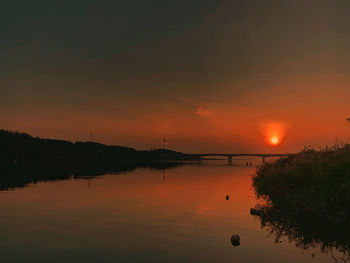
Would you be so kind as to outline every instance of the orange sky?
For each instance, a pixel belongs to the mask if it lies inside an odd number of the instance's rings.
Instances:
[[[101,143],[123,145],[143,149],[160,147],[162,137],[167,138],[171,149],[189,152],[293,152],[301,149],[306,145],[317,147],[333,144],[337,137],[346,142],[350,141],[350,125],[344,120],[350,116],[348,101],[350,95],[349,52],[350,38],[348,32],[350,22],[347,12],[349,4],[339,1],[296,1],[284,3],[275,0],[257,4],[217,0],[190,4],[185,1],[152,5],[137,0],[133,6],[127,3],[102,1],[95,4],[83,2],[74,4],[28,6],[28,12],[21,14],[21,20],[17,20],[10,14],[16,10],[10,4],[1,29],[7,40],[0,44],[0,53],[3,59],[0,65],[0,128],[27,132],[35,136],[74,140],[88,140],[90,132],[94,132],[94,140]],[[279,136],[280,144],[273,146],[266,142],[274,135]]]
[[[88,140],[89,130],[94,132],[96,141],[109,144],[129,145],[138,148],[153,148],[161,146],[161,137],[169,138],[169,148],[191,152],[207,151],[214,152],[250,152],[254,151],[273,152],[298,151],[305,145],[311,145],[317,147],[333,144],[338,136],[341,141],[349,142],[350,128],[346,121],[348,109],[348,100],[350,96],[349,79],[342,75],[333,74],[331,75],[304,77],[279,83],[272,87],[256,92],[249,92],[237,99],[224,101],[203,103],[193,102],[193,108],[188,109],[172,105],[162,105],[162,111],[146,111],[141,114],[137,113],[131,118],[116,115],[116,111],[105,113],[90,112],[87,114],[82,111],[51,110],[47,112],[24,112],[17,118],[10,118],[2,114],[1,118],[8,128],[28,132],[35,135],[73,140]],[[269,138],[275,134],[280,138],[280,145],[272,146],[267,143],[265,137]]]

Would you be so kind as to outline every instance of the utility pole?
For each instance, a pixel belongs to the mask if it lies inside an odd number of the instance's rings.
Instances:
[[[165,149],[166,145],[168,141],[168,139],[167,141],[164,137],[162,141],[163,143],[163,149]]]

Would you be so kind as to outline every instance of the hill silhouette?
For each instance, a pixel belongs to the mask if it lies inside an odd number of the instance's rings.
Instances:
[[[171,160],[184,160],[189,158],[184,153],[164,149],[158,149],[147,151],[146,150],[140,151],[129,147],[105,145],[103,144],[92,142],[73,142],[61,140],[45,139],[31,136],[25,133],[13,132],[5,130],[0,130],[0,155],[1,161],[14,164],[21,164],[33,161],[97,161],[103,159],[117,161],[148,161]]]
[[[27,183],[43,180],[67,179],[71,177],[82,177],[100,175],[109,172],[121,172],[131,170],[141,166],[146,167],[164,169],[180,165],[178,161],[190,160],[190,157],[183,153],[165,149],[145,150],[140,151],[129,147],[106,145],[93,142],[73,142],[62,140],[46,139],[30,136],[29,134],[4,130],[0,130],[0,163],[1,167],[0,180],[0,190],[15,187],[25,186]]]

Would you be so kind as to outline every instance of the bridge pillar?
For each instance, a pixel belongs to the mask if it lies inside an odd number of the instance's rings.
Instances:
[[[232,164],[232,156],[229,155],[228,158],[228,163],[231,164]]]

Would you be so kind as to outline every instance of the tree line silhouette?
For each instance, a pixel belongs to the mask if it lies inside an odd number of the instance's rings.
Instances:
[[[15,187],[25,186],[27,183],[43,180],[67,179],[73,177],[83,177],[104,174],[108,172],[122,172],[134,169],[141,166],[163,169],[180,165],[172,161],[180,161],[189,160],[191,158],[182,153],[165,149],[145,150],[140,151],[132,148],[120,146],[113,146],[92,142],[73,142],[62,140],[46,139],[30,136],[29,134],[4,130],[0,130],[0,190]]]

